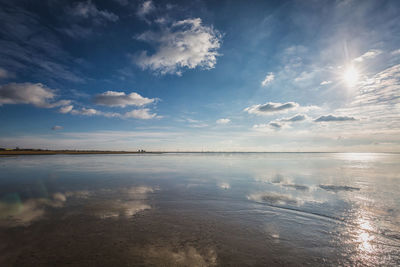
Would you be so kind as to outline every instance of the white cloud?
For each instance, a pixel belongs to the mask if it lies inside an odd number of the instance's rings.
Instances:
[[[220,118],[222,119],[218,119],[216,122],[217,124],[221,124],[221,125],[230,123],[232,121],[230,119],[226,118]]]
[[[275,130],[279,130],[280,128],[281,127],[276,127],[272,126],[268,123],[266,124],[257,124],[253,125],[253,129],[261,132],[273,132]]]
[[[33,105],[37,107],[46,108],[53,108],[59,106],[67,105],[71,102],[68,100],[62,100],[55,102],[50,102],[56,97],[54,90],[47,87],[40,83],[32,84],[34,83],[9,83],[4,85],[0,85],[0,106],[4,104],[29,104]]]
[[[89,108],[83,108],[79,110],[71,110],[71,113],[75,115],[81,115],[90,116],[94,115],[99,114],[101,113],[95,109]]]
[[[152,1],[150,0],[146,1],[144,1],[139,7],[137,11],[137,14],[140,18],[145,19],[145,16],[155,9],[155,8]]]
[[[253,105],[244,109],[244,111],[248,112],[250,114],[264,115],[266,114],[268,115],[272,113],[282,112],[286,112],[288,110],[297,108],[299,105],[298,103],[292,102],[281,103],[267,102],[269,103]]]
[[[218,54],[217,50],[220,46],[221,40],[221,34],[212,27],[203,26],[201,18],[196,18],[178,21],[174,23],[169,27],[164,28],[162,32],[145,32],[136,38],[149,43],[155,47],[155,52],[150,56],[146,50],[134,57],[135,63],[143,69],[149,69],[158,73],[165,74],[174,74],[181,75],[184,68],[192,69],[199,67],[205,69],[213,69],[216,63]]]
[[[273,73],[271,72],[269,72],[264,79],[261,84],[262,86],[266,86],[271,83],[274,79],[275,77]]]
[[[400,127],[400,106],[399,102],[400,98],[400,64],[385,69],[380,72],[373,75],[361,83],[359,85],[356,91],[357,93],[354,97],[353,101],[340,109],[335,110],[335,114],[342,116],[350,114],[356,118],[359,118],[358,125],[362,125],[363,134],[373,134],[371,138],[376,138],[378,136],[377,132],[386,132],[399,131]]]
[[[56,131],[57,130],[61,130],[64,128],[61,126],[56,125],[51,128],[51,129]]]
[[[399,49],[392,51],[391,54],[394,55],[400,55],[400,49]]]
[[[222,189],[226,190],[231,188],[230,184],[226,182],[220,182],[219,184],[218,182],[218,187],[220,187]]]
[[[15,73],[10,72],[5,69],[0,67],[0,79],[14,78],[15,77]]]
[[[294,80],[296,82],[306,82],[311,80],[315,77],[316,73],[316,71],[312,71],[308,72],[306,71],[304,71],[300,73],[301,74],[297,76]]]
[[[359,57],[355,58],[354,61],[358,62],[362,62],[367,59],[371,59],[374,58],[382,53],[382,51],[381,50],[373,49],[374,50],[370,50],[365,53]]]
[[[113,22],[118,21],[119,17],[113,13],[106,10],[100,10],[89,0],[86,2],[80,2],[78,3],[68,10],[71,15],[78,17],[87,18],[91,18],[93,19],[95,23],[100,24],[106,21],[110,21]]]
[[[122,114],[117,112],[106,112],[99,110],[91,108],[87,108],[83,107],[79,109],[74,109],[74,105],[70,105],[62,107],[59,110],[60,113],[76,115],[91,116],[102,116],[110,118],[127,118],[146,119],[144,120],[155,118],[161,118],[161,116],[159,116],[155,113],[150,113],[150,109],[146,108],[142,109],[138,109],[132,110]]]
[[[157,99],[152,99],[144,97],[137,93],[133,92],[129,94],[128,95],[123,92],[108,91],[101,94],[96,95],[94,98],[94,103],[99,105],[124,107],[130,105],[138,106],[142,106],[151,103],[152,103]]]
[[[322,85],[327,85],[332,83],[332,81],[323,81],[319,84]]]
[[[59,109],[59,112],[65,114],[71,112],[73,109],[73,105],[70,105],[62,107]]]
[[[125,113],[124,116],[124,117],[128,118],[145,119],[145,120],[155,118],[157,117],[157,114],[155,113],[150,113],[150,109],[146,108],[144,109],[136,109]]]

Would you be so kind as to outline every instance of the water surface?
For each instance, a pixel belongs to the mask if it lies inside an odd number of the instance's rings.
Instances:
[[[400,154],[300,153],[171,153],[167,154],[119,155],[64,155],[0,157],[0,266],[202,266],[339,265],[392,266],[400,264]]]

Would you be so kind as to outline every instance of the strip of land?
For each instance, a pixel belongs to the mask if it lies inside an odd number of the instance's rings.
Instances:
[[[134,151],[110,151],[88,150],[0,150],[0,155],[45,155],[66,154],[158,154],[161,152],[156,152]]]

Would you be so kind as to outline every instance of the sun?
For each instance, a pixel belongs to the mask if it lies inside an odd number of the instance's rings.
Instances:
[[[357,82],[359,77],[359,73],[357,69],[353,66],[348,66],[343,74],[343,79],[348,86],[350,87],[354,86]]]

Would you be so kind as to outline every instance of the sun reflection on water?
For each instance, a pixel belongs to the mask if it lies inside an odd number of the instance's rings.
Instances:
[[[372,253],[374,249],[372,244],[371,244],[374,239],[374,236],[370,234],[374,229],[370,223],[369,221],[365,220],[365,218],[360,218],[359,223],[358,237],[357,241],[359,242],[359,248],[360,252],[368,253]]]
[[[337,159],[352,161],[364,161],[369,162],[378,160],[379,157],[383,155],[381,155],[376,153],[339,153],[335,155]]]
[[[370,219],[370,217],[365,210],[360,210],[358,213],[358,217],[355,222],[357,226],[354,230],[354,237],[353,241],[355,246],[356,253],[355,258],[356,256],[356,261],[361,262],[364,264],[371,263],[375,262],[376,258],[376,246],[374,245],[375,235],[376,230]]]

